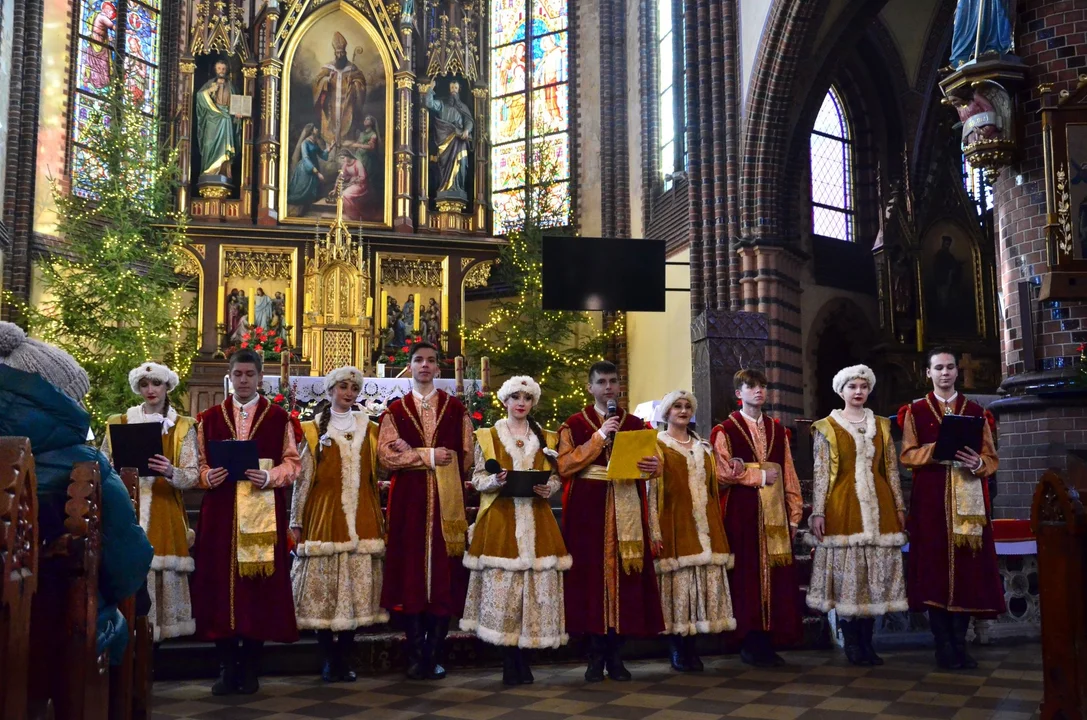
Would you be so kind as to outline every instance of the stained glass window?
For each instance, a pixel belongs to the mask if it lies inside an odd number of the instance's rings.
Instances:
[[[88,182],[80,180],[100,177],[106,170],[93,156],[86,145],[88,123],[98,118],[105,107],[101,99],[107,96],[112,78],[120,60],[123,67],[125,87],[142,111],[147,131],[153,131],[158,100],[161,0],[83,0],[80,5],[76,59],[76,92],[72,104],[72,119],[70,124],[71,174],[73,191],[84,196],[89,195]],[[124,37],[124,48],[118,48],[118,37]]]
[[[852,136],[843,104],[835,88],[831,87],[825,97],[817,116],[810,137],[812,231],[818,235],[848,241],[854,240],[853,170]]]
[[[962,166],[964,185],[968,193],[978,208],[979,212],[989,211],[993,209],[993,195],[992,186],[987,180],[983,171],[969,166],[964,157]]]
[[[569,73],[569,38],[567,0],[491,0],[491,83],[492,199],[495,232],[505,233],[522,225],[527,206],[533,206],[542,225],[564,226],[570,222]]]
[[[659,153],[661,186],[664,191],[672,187],[676,172],[686,169],[687,152],[685,139],[686,123],[686,99],[684,90],[683,51],[683,18],[680,5],[672,0],[657,0],[657,92],[659,124],[658,145]]]

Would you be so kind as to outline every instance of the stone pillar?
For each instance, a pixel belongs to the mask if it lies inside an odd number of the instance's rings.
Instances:
[[[278,196],[281,150],[278,134],[280,106],[279,100],[283,62],[272,58],[262,61],[260,66],[262,107],[261,112],[261,132],[257,142],[259,159],[258,172],[259,191],[257,209],[257,223],[261,225],[275,225],[282,214]]]
[[[1087,44],[1081,31],[1087,21],[1087,10],[1080,5],[1054,0],[1034,0],[1018,4],[1016,54],[1023,59],[1034,87],[1022,89],[1015,98],[1017,118],[1021,126],[1019,164],[1003,172],[993,188],[998,240],[998,286],[1003,296],[1003,317],[1000,325],[1005,397],[989,406],[999,420],[999,494],[994,501],[995,517],[1029,518],[1032,492],[1044,471],[1051,467],[1067,470],[1069,449],[1087,449],[1087,390],[1072,386],[1077,345],[1087,340],[1087,301],[1038,302],[1038,291],[1049,272],[1045,235],[1046,215],[1046,183],[1037,85],[1052,84],[1054,91],[1074,90],[1084,68]]]
[[[768,319],[765,315],[755,312],[735,312],[707,308],[692,321],[693,390],[699,401],[697,416],[697,430],[703,437],[708,438],[712,427],[735,409],[736,402],[732,380],[735,373],[742,368],[760,368],[764,366],[764,355],[769,335]]]
[[[415,64],[414,21],[409,18],[407,22],[401,21],[400,34],[404,49],[404,58],[399,69],[395,75],[396,97],[396,126],[397,144],[394,152],[395,160],[395,209],[393,225],[395,231],[409,233],[414,232],[414,223],[412,217],[412,191],[414,158],[412,113],[414,93],[416,83]],[[424,151],[422,160],[426,163],[426,155]]]

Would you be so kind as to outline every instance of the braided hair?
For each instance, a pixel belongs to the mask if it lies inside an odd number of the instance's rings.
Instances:
[[[327,399],[322,399],[315,408],[315,417],[319,416],[318,425],[318,438],[323,437],[327,432],[331,416],[331,402]],[[321,458],[324,446],[319,441],[315,453],[315,459],[319,462]]]
[[[168,392],[164,396],[164,403],[162,413],[163,417],[167,419],[170,408],[170,398]]]

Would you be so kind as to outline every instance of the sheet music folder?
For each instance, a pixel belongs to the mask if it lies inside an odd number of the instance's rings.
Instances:
[[[208,441],[207,445],[208,459],[208,465],[212,468],[226,468],[228,472],[227,480],[232,482],[247,481],[245,471],[251,469],[260,469],[260,465],[256,440],[228,440],[226,441]]]
[[[506,476],[506,482],[502,487],[499,494],[500,497],[520,497],[527,498],[536,497],[533,486],[547,484],[551,475],[550,471],[517,471],[509,470]]]
[[[985,418],[981,417],[957,415],[945,415],[941,424],[938,437],[934,447],[933,460],[942,463],[949,463],[956,462],[955,453],[965,447],[969,447],[980,454],[981,450]]]
[[[113,468],[119,473],[123,467],[137,468],[139,476],[144,477],[156,475],[147,465],[151,456],[163,454],[162,425],[159,421],[139,423],[115,424],[108,425]]]

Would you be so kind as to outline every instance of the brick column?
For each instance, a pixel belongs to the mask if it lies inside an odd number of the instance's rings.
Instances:
[[[998,495],[993,504],[996,517],[1028,517],[1033,489],[1046,468],[1067,469],[1067,450],[1087,448],[1087,396],[1069,386],[1076,346],[1087,339],[1087,302],[1037,302],[1038,289],[1048,271],[1045,241],[1046,205],[1038,84],[1052,83],[1055,91],[1071,90],[1087,64],[1087,12],[1080,4],[1049,0],[1036,0],[1018,4],[1016,51],[1028,67],[1031,86],[1020,91],[1015,99],[1020,132],[1020,165],[1004,171],[994,186],[995,215],[998,232],[999,286],[1003,293],[1004,315],[1000,330],[1004,381],[1001,388],[1010,394],[990,407],[998,417],[1001,464]],[[1029,308],[1022,308],[1019,299],[1021,282],[1029,283]],[[1024,326],[1023,316],[1033,318],[1033,329]],[[1031,334],[1034,354],[1029,354]]]

